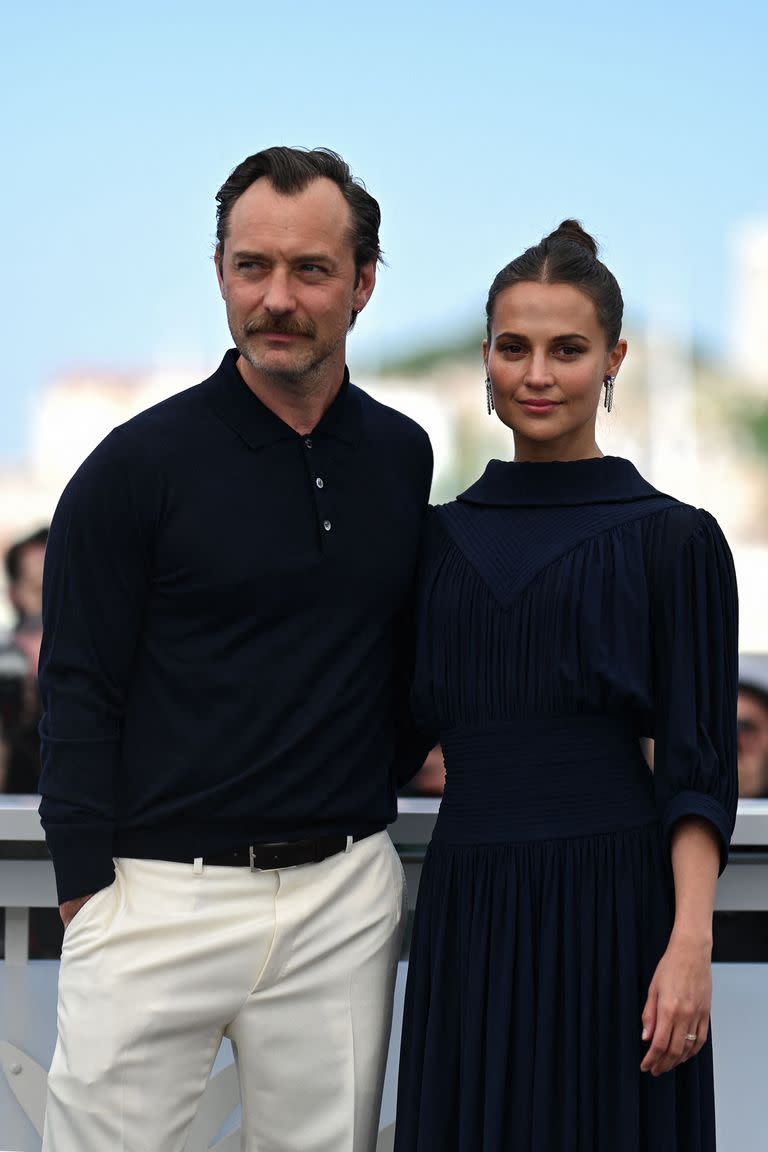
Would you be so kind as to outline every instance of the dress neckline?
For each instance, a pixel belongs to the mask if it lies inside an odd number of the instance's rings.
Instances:
[[[518,506],[576,506],[585,504],[627,502],[656,498],[663,495],[645,480],[630,461],[620,457],[605,456],[573,461],[532,462],[506,462],[494,459],[489,461],[482,476],[456,499],[463,502],[483,506],[511,507]]]

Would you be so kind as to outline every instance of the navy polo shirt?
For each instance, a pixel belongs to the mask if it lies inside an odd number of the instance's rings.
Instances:
[[[300,436],[253,396],[236,368],[237,351],[231,350],[210,379],[144,412],[108,435],[69,482],[56,511],[47,548],[40,680],[43,700],[41,814],[62,901],[97,890],[112,881],[112,856],[191,859],[251,843],[366,831],[385,826],[395,816],[395,773],[409,774],[426,751],[411,733],[406,707],[413,647],[410,619],[418,540],[431,482],[432,456],[427,434],[407,417],[379,403],[345,379],[340,392],[311,435]]]

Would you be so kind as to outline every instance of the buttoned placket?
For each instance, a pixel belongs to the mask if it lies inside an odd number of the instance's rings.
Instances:
[[[326,445],[316,440],[314,436],[310,435],[303,438],[305,461],[314,492],[316,513],[319,530],[320,547],[324,551],[329,551],[336,527],[331,509],[332,493],[326,483],[323,465]]]

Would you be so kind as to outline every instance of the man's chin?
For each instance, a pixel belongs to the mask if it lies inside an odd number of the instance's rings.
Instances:
[[[298,380],[314,365],[312,359],[306,355],[298,356],[295,350],[287,349],[278,349],[265,352],[261,349],[257,352],[246,347],[239,347],[240,355],[256,373],[287,380]]]

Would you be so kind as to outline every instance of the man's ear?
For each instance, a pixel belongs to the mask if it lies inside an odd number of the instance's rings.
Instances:
[[[358,273],[354,291],[353,305],[355,312],[360,312],[368,302],[373,292],[376,281],[376,261],[372,260],[360,267]]]
[[[223,271],[222,267],[223,257],[223,251],[220,244],[217,244],[214,255],[214,260],[219,288],[222,298],[225,298],[223,278]]]

